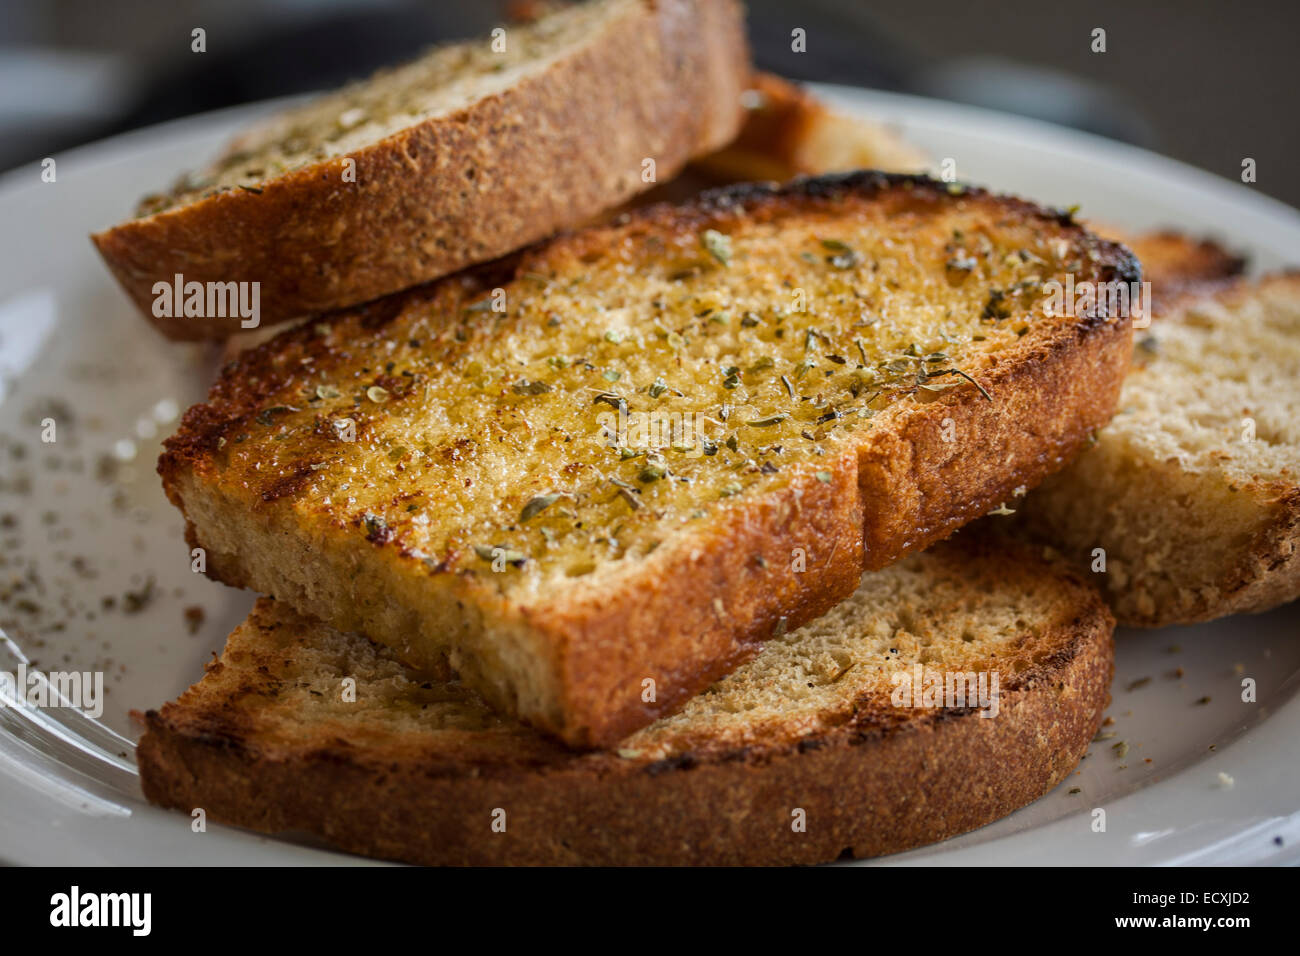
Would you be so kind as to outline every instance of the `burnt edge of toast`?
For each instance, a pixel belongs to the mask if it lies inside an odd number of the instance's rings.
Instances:
[[[970,199],[994,203],[1010,212],[1074,230],[1089,248],[1098,251],[1095,266],[1107,281],[1136,282],[1142,279],[1141,264],[1125,245],[1098,237],[1066,212],[977,187],[939,181],[926,175],[864,170],[799,178],[788,183],[741,183],[708,190],[681,204],[662,203],[627,212],[608,225],[562,233],[497,260],[365,304],[329,312],[293,328],[235,358],[223,368],[206,401],[187,409],[176,433],[166,439],[156,468],[165,482],[188,462],[198,462],[215,450],[218,440],[244,424],[265,399],[282,387],[284,379],[274,357],[294,346],[319,359],[327,349],[316,341],[314,326],[356,316],[365,329],[381,328],[415,303],[431,301],[459,285],[465,290],[483,290],[515,279],[517,266],[529,252],[554,244],[594,238],[637,224],[682,228],[730,212],[776,211],[804,200],[830,201],[850,195],[868,199],[894,189],[922,192],[942,201]],[[1076,322],[1084,332],[1106,323],[1110,317],[1100,313]]]
[[[1183,277],[1184,280],[1194,279],[1207,280],[1232,278],[1243,274],[1249,262],[1247,255],[1239,255],[1213,238],[1204,235],[1197,237],[1173,228],[1160,228],[1136,237],[1148,241],[1173,243],[1183,246],[1188,255],[1186,264],[1194,268],[1194,273]]]
[[[1237,254],[1210,237],[1194,236],[1175,229],[1164,228],[1128,237],[1137,248],[1139,258],[1151,252],[1150,258],[1143,265],[1145,277],[1151,281],[1153,289],[1153,310],[1155,317],[1174,311],[1183,304],[1232,287],[1244,274],[1249,262],[1246,256]]]

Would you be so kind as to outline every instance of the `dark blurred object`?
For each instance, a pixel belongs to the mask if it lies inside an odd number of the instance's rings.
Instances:
[[[108,64],[97,63],[104,82],[94,86],[98,95],[94,110],[86,109],[74,129],[65,123],[32,125],[25,140],[0,145],[0,167],[33,160],[68,147],[172,119],[259,100],[335,87],[411,58],[438,41],[474,33],[480,20],[451,5],[397,5],[367,9],[325,10],[322,17],[273,19],[260,30],[227,33],[219,26],[208,28],[205,53],[191,52],[189,30],[182,29],[150,68],[108,75]],[[61,84],[51,75],[26,97],[40,115],[60,114],[51,97],[67,98],[75,92],[69,86],[85,88],[93,85],[93,72],[86,64],[65,59]]]
[[[1059,71],[1017,63],[993,57],[963,57],[932,64],[912,76],[912,91],[923,95],[1022,115],[1040,120],[1074,127],[1092,133],[1150,148],[1156,146],[1156,137],[1150,124],[1142,113],[1108,89]]]
[[[183,116],[262,99],[331,88],[367,76],[377,70],[413,58],[430,45],[456,35],[459,17],[439,16],[436,4],[364,11],[346,11],[320,19],[273,25],[231,46],[212,42],[203,56],[186,55],[165,66],[153,78],[146,93],[118,123],[121,128],[135,128]]]
[[[318,16],[272,19],[257,30],[233,34],[217,23],[208,29],[206,53],[190,53],[186,32],[142,79],[136,96],[117,112],[100,110],[101,121],[72,135],[73,140],[96,139],[122,131],[255,100],[334,87],[412,57],[433,43],[485,32],[502,18],[519,12],[518,4],[403,4],[364,8],[324,9]],[[966,60],[946,64],[932,62],[882,30],[868,7],[827,0],[807,0],[798,4],[769,0],[753,0],[748,4],[750,34],[756,62],[763,69],[796,78],[922,93],[1063,122],[1116,138],[1145,142],[1150,137],[1131,111],[1120,108],[1107,93],[1075,79],[1024,68],[1006,61]],[[794,51],[793,30],[805,31],[805,52]]]
[[[883,31],[871,13],[871,5],[864,3],[845,3],[834,0],[802,0],[792,3],[775,0],[756,0],[747,3],[749,32],[754,60],[759,68],[793,79],[847,84],[894,91],[906,91],[908,80],[920,61],[917,52]],[[793,32],[796,28],[804,31],[804,51],[796,51]]]
[[[1300,203],[1300,181],[1289,175],[1289,158],[1300,145],[1296,124],[1277,122],[1296,97],[1300,73],[1291,43],[1300,22],[1300,3],[1214,5],[1193,0],[1094,0],[1089,4],[1052,5],[1036,0],[1001,0],[995,5],[939,0],[921,4],[870,4],[855,0],[748,0],[750,33],[758,66],[797,79],[857,85],[943,98],[1053,121],[1157,149],[1234,178],[1245,155],[1258,159],[1259,188]],[[5,0],[5,17],[0,20],[0,169],[118,131],[238,103],[330,87],[414,55],[430,44],[483,33],[506,19],[507,1],[360,0]],[[1088,36],[1097,25],[1108,29],[1110,53],[1093,55]],[[208,30],[208,53],[189,53],[189,31],[198,24]],[[794,29],[805,31],[806,53],[791,49]],[[53,82],[62,56],[68,83]]]
[[[1014,113],[1071,126],[1115,139],[1151,147],[1155,138],[1145,118],[1108,89],[1059,71],[978,55],[943,60],[918,50],[882,27],[873,5],[826,0],[803,0],[796,4],[775,0],[749,0],[750,32],[756,63],[761,68],[796,79],[847,84],[922,95]],[[795,52],[792,32],[801,27],[806,33],[806,52]],[[988,16],[1001,18],[990,9]]]

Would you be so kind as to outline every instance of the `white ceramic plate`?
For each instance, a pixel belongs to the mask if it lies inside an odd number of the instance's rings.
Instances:
[[[44,183],[35,164],[0,178],[0,209],[5,255],[0,258],[0,596],[0,618],[17,648],[0,649],[0,670],[14,671],[18,652],[45,670],[104,670],[108,688],[102,717],[94,723],[67,710],[0,710],[0,861],[51,864],[197,864],[363,862],[351,857],[214,825],[194,834],[188,817],[148,807],[141,798],[131,750],[139,729],[130,712],[157,706],[189,685],[253,601],[191,572],[179,515],[165,500],[153,468],[160,440],[173,428],[178,412],[203,396],[218,364],[213,348],[166,343],[134,312],[91,248],[87,235],[128,215],[136,199],[210,156],[234,130],[266,106],[220,112],[147,130],[57,156],[56,181]],[[939,845],[879,861],[886,863],[1221,863],[1300,861],[1300,772],[1292,742],[1300,735],[1300,605],[1267,614],[1149,633],[1120,632],[1113,707],[1115,738],[1096,745],[1077,773],[1043,799],[996,824]],[[1081,204],[1084,216],[1131,229],[1168,225],[1215,236],[1250,255],[1258,270],[1300,263],[1300,214],[1247,188],[1148,153],[1062,128],[939,102],[840,88],[822,90],[847,108],[896,124],[936,159],[953,158],[959,178],[1062,206]],[[1242,677],[1257,681],[1257,704],[1240,701]],[[55,442],[42,442],[42,421],[55,420]],[[1106,813],[1106,831],[1094,830],[1097,808]],[[1124,760],[1110,746],[1121,740],[1130,747]],[[193,634],[185,612],[203,614]]]

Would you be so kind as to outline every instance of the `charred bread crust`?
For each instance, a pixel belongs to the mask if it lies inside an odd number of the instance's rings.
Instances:
[[[1162,307],[1172,303],[1182,295],[1211,289],[1242,274],[1247,264],[1246,259],[1231,252],[1211,239],[1197,239],[1174,230],[1161,230],[1130,237],[1122,237],[1142,263],[1144,278],[1152,284],[1158,302]]]
[[[1230,288],[1235,280],[1245,272],[1247,261],[1211,239],[1194,237],[1172,229],[1132,234],[1093,223],[1089,225],[1102,236],[1122,243],[1132,251],[1141,264],[1143,280],[1151,284],[1154,317],[1173,311],[1183,302]]]
[[[668,179],[694,157],[720,148],[736,134],[743,116],[739,100],[750,74],[741,7],[734,0],[664,0],[642,3],[638,15],[622,18],[606,35],[537,75],[451,114],[428,119],[354,153],[299,168],[267,182],[256,192],[235,189],[119,225],[91,237],[108,265],[136,305],[167,336],[179,339],[223,338],[240,330],[240,318],[173,318],[153,316],[154,285],[181,273],[187,282],[259,281],[261,321],[268,324],[364,302],[502,255],[601,213],[649,187],[642,179],[642,160],[653,157],[658,178]],[[356,183],[343,183],[346,158],[355,160]]]
[[[443,740],[391,737],[376,747],[359,747],[342,738],[290,743],[266,734],[258,711],[243,701],[274,697],[279,687],[279,659],[247,670],[247,680],[232,697],[205,697],[202,685],[145,717],[148,729],[137,750],[145,794],[152,803],[187,811],[201,805],[212,819],[269,833],[306,832],[349,852],[429,865],[789,865],[887,854],[942,840],[987,824],[1040,797],[1072,772],[1101,724],[1113,668],[1112,617],[1090,584],[1056,564],[1062,605],[1073,611],[1054,623],[1033,663],[1003,680],[998,717],[984,720],[974,708],[922,711],[893,707],[888,697],[859,697],[849,720],[807,737],[795,729],[739,744],[687,737],[688,749],[658,760],[611,752],[576,754],[528,731],[492,743],[469,734]],[[938,562],[981,567],[998,582],[1045,571],[1029,548],[971,546],[960,538],[936,552]],[[506,833],[491,833],[492,813],[500,807],[509,815]],[[806,813],[806,833],[790,827],[795,808]]]
[[[1058,319],[1049,331],[1028,335],[983,371],[992,402],[962,388],[899,413],[897,426],[877,432],[825,464],[825,477],[801,474],[781,499],[748,504],[719,535],[655,552],[617,594],[576,592],[525,606],[494,604],[494,613],[525,630],[555,677],[554,703],[526,719],[579,747],[608,746],[674,708],[753,654],[772,633],[810,621],[850,593],[863,568],[879,568],[946,535],[1056,471],[1112,413],[1132,347],[1128,318]],[[169,440],[158,465],[168,496],[191,520],[192,544],[209,548],[209,574],[230,584],[258,588],[346,630],[361,630],[397,649],[411,665],[437,668],[412,636],[424,631],[394,618],[344,618],[289,580],[251,572],[243,549],[216,550],[193,525],[202,484],[217,480],[209,460],[219,442],[238,431],[305,363],[316,366],[347,358],[348,344],[301,326],[240,357],[215,385],[209,402],[187,411],[180,432]],[[811,209],[838,210],[853,199],[883,200],[928,209],[956,202],[978,203],[993,219],[1034,220],[1058,229],[1078,247],[1094,279],[1133,282],[1141,275],[1135,259],[1124,247],[1098,239],[1074,223],[1068,214],[918,176],[862,172],[800,180],[786,186],[744,185],[708,192],[691,204],[640,209],[617,223],[554,240],[575,253],[608,246],[627,230],[697,230],[739,217],[758,224]],[[459,276],[371,306],[359,313],[358,324],[383,327],[406,307],[454,313],[483,288],[480,278]],[[281,486],[256,487],[252,510],[230,505],[223,519],[235,539],[290,535],[273,511]],[[361,569],[389,576],[404,558],[400,542],[370,541],[329,571],[330,579],[349,580]],[[487,608],[493,600],[468,582],[430,580],[438,599]],[[461,658],[455,666],[496,705],[514,713],[514,700],[490,682],[477,660]],[[804,575],[786,573],[790,547],[812,540],[823,545]],[[649,704],[635,690],[648,675],[657,678],[661,693]],[[785,549],[784,568],[770,559]],[[536,249],[518,260],[524,271]]]

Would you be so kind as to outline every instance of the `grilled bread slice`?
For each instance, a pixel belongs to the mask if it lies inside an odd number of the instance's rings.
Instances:
[[[610,751],[578,754],[497,713],[464,685],[423,680],[382,648],[297,615],[281,602],[262,599],[199,684],[150,714],[137,753],[145,794],[156,803],[261,831],[309,833],[345,850],[422,864],[793,864],[892,853],[977,828],[1041,796],[1073,770],[1101,722],[1112,671],[1112,619],[1092,586],[1027,546],[997,544],[966,534],[863,579],[854,595],[816,622],[768,643],[756,658],[688,703],[680,713],[642,730]],[[962,707],[955,695],[926,699],[909,692],[959,677],[973,689]],[[344,678],[355,681],[354,702],[344,702]],[[987,695],[976,699],[981,674]]]
[[[1062,213],[933,180],[866,173],[717,191],[683,207],[658,206],[531,250],[506,274],[463,276],[287,333],[236,360],[168,442],[158,468],[214,578],[261,591],[342,630],[364,632],[419,668],[448,664],[495,706],[580,746],[607,746],[674,709],[755,653],[763,640],[814,619],[854,591],[860,574],[927,546],[1063,465],[1111,414],[1132,348],[1127,317],[1047,318],[1040,284],[1069,272],[1098,281],[1137,279],[1137,265],[1124,248],[1096,239]]]
[[[682,174],[631,200],[639,205],[649,201],[681,201],[709,187],[739,182],[784,181],[800,176],[869,169],[891,172],[921,173],[931,164],[925,154],[884,125],[837,112],[800,84],[767,72],[754,73],[742,98],[745,109],[745,120],[736,139],[721,149],[691,162]],[[536,0],[517,0],[506,5],[506,17],[514,22],[533,22],[569,4]]]
[[[1300,387],[1300,272],[1238,281],[1202,296],[1184,295],[1141,334],[1116,417],[1076,461],[1029,496],[1020,514],[1025,528],[1094,571],[1122,624],[1147,627],[1202,621],[1234,613],[1263,611],[1300,596],[1300,428],[1295,419]]]
[[[612,208],[651,185],[647,159],[660,181],[673,176],[690,159],[717,149],[735,137],[743,115],[740,98],[750,74],[740,5],[734,0],[595,0],[507,30],[503,36],[438,49],[416,61],[276,117],[236,139],[225,156],[165,194],[143,200],[136,218],[92,237],[127,293],[166,335],[178,338],[224,337],[240,328],[240,315],[158,316],[154,308],[156,283],[258,282],[260,319],[265,324],[366,301],[498,256]]]

